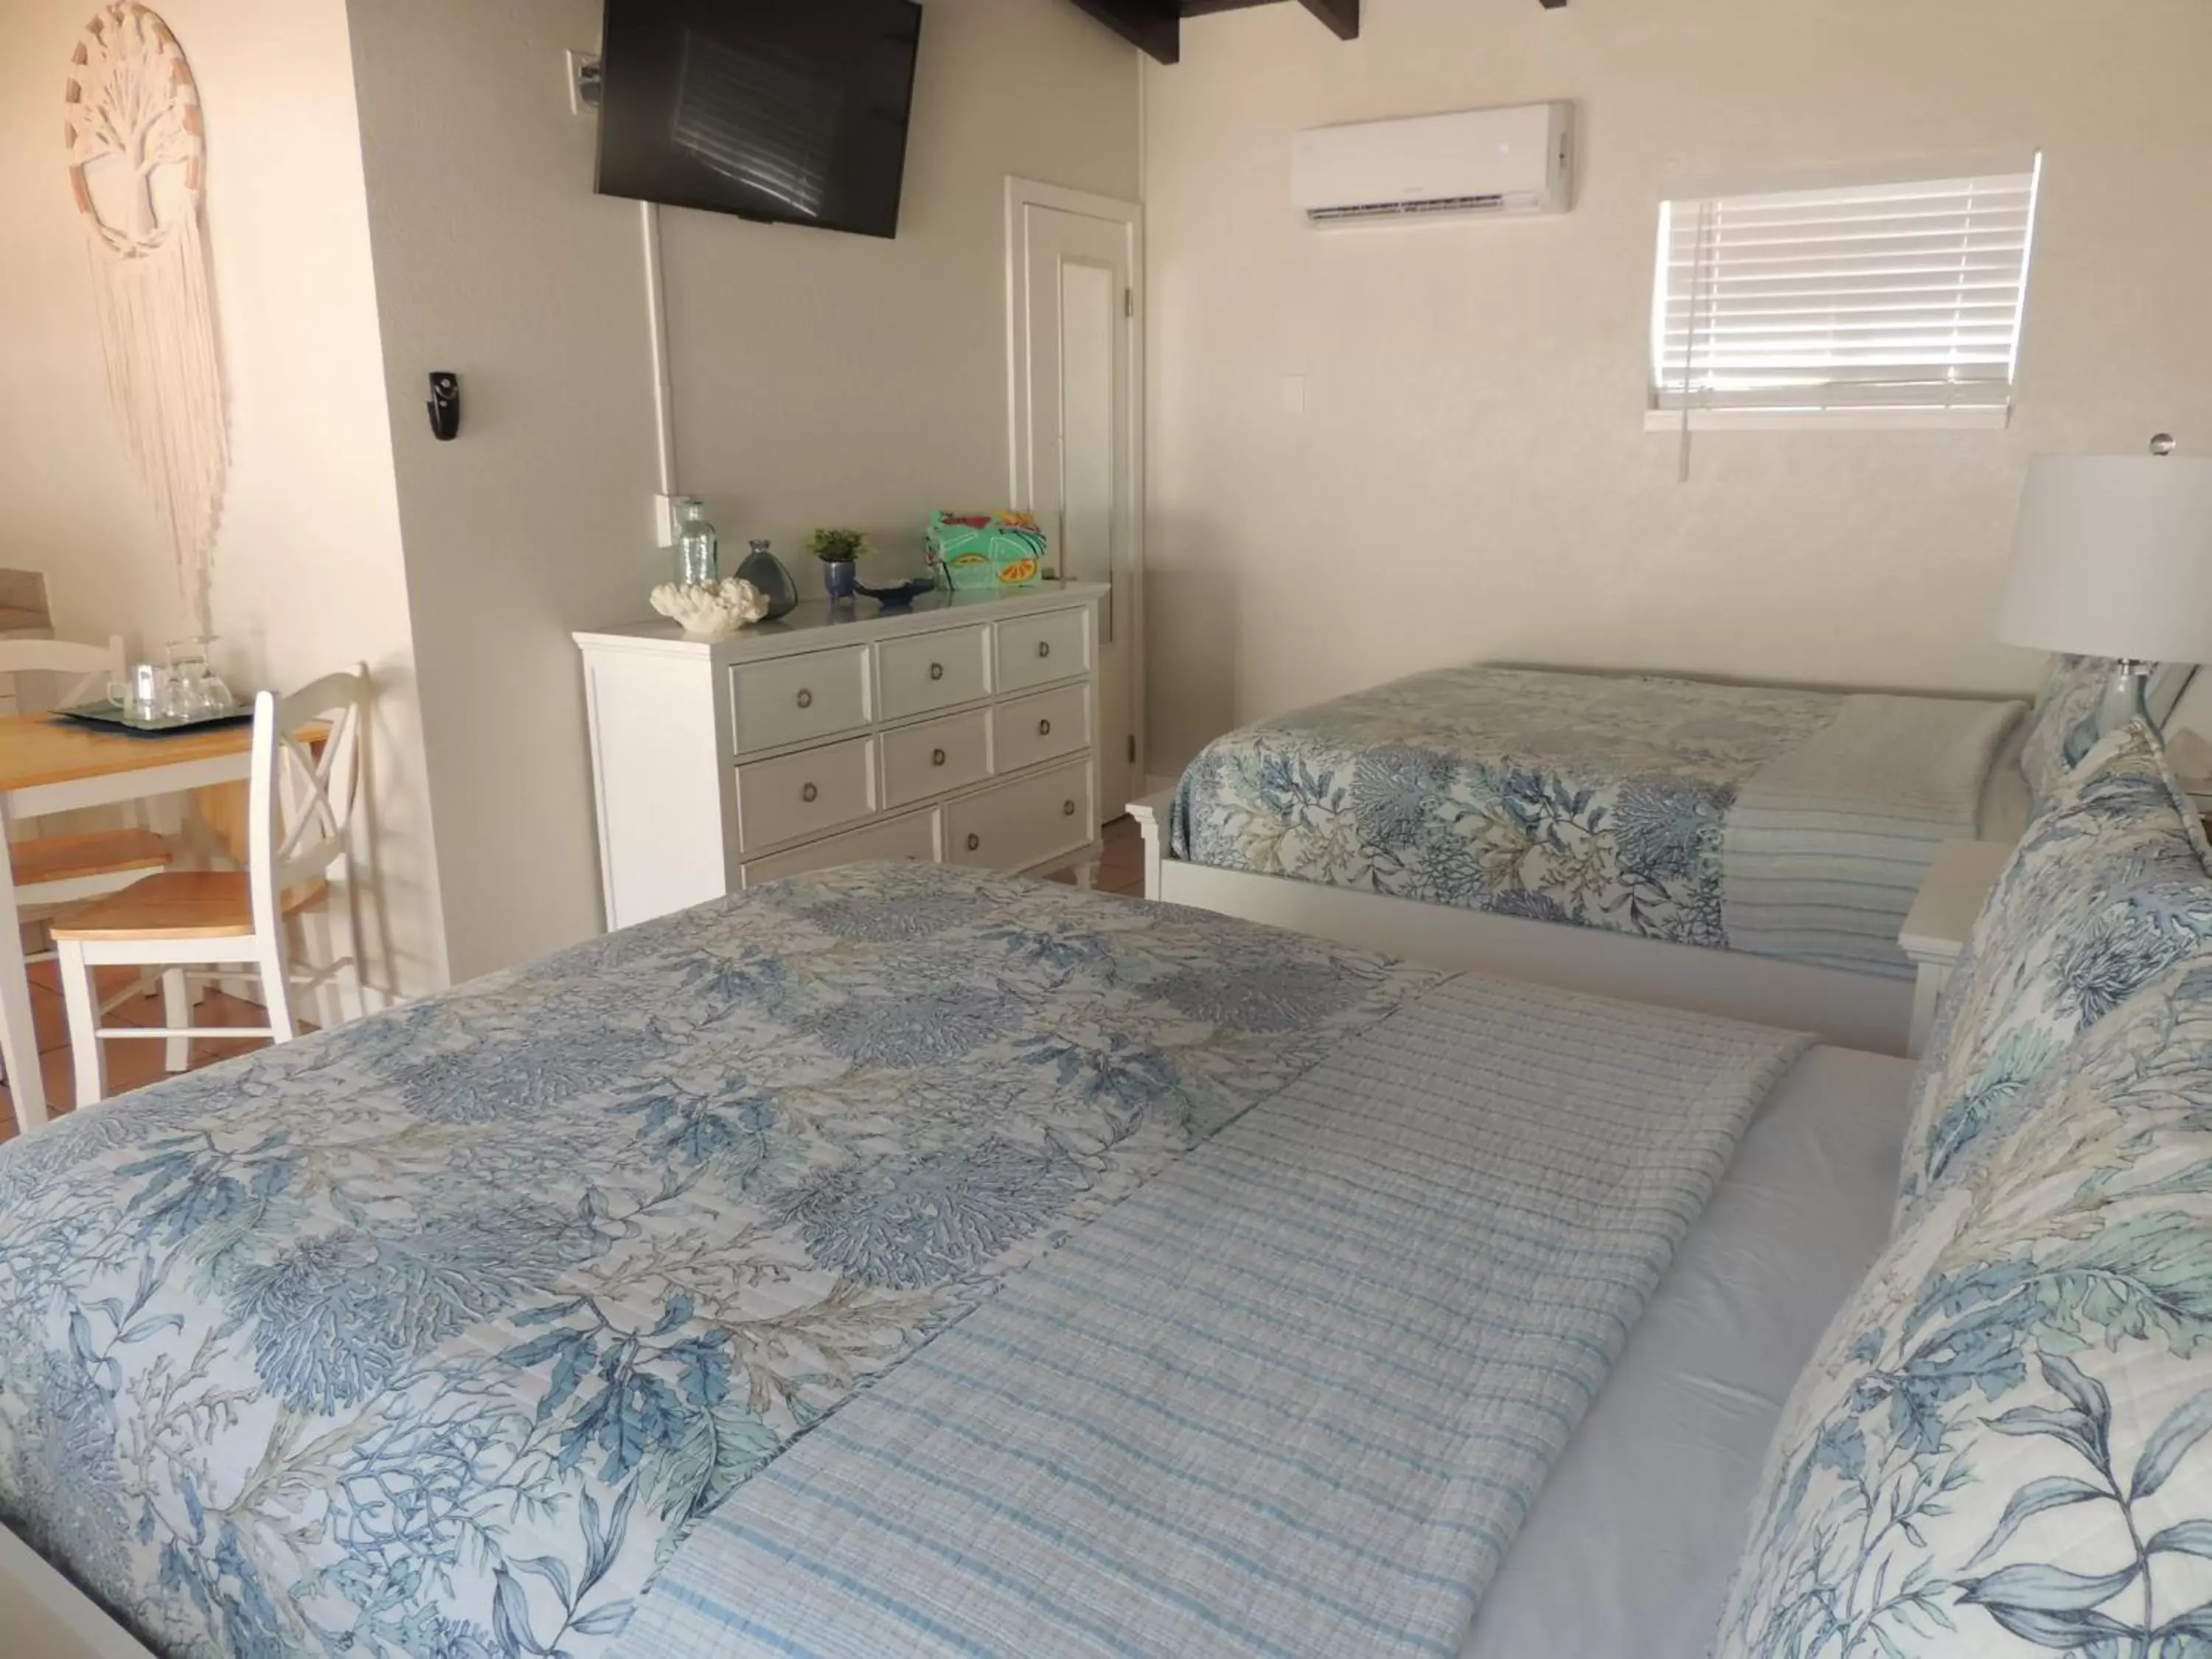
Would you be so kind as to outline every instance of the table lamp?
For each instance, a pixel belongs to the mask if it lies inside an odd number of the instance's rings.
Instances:
[[[2212,459],[2174,456],[2172,439],[2161,434],[2147,456],[2045,457],[2033,462],[2026,487],[2013,558],[1994,631],[2003,642],[2118,661],[2115,695],[2125,700],[2126,716],[2147,720],[2146,677],[2158,662],[2212,662]]]

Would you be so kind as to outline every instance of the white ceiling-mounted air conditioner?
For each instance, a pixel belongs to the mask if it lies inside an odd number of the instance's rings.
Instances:
[[[1330,225],[1462,216],[1550,214],[1567,211],[1572,193],[1572,103],[1561,102],[1335,125],[1302,131],[1294,141],[1292,177],[1293,202],[1315,225]]]

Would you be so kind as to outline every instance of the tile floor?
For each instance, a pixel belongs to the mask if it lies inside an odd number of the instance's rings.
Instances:
[[[31,966],[32,1001],[49,1112],[68,1111],[74,1101],[74,1083],[62,1000],[52,963]],[[164,1076],[161,1042],[145,1039],[110,1040],[105,1044],[110,1094],[144,1085]],[[195,1022],[210,1025],[253,1026],[264,1023],[263,1009],[211,989],[196,1012]],[[114,1024],[157,1026],[163,1023],[159,995],[131,998],[110,1012],[106,1019]],[[191,1055],[195,1068],[265,1045],[265,1038],[196,1040]],[[11,1091],[0,1083],[0,1142],[16,1133]],[[116,982],[127,982],[127,973]]]
[[[1094,882],[1096,890],[1139,898],[1143,896],[1143,854],[1141,833],[1134,818],[1126,816],[1109,823],[1104,830],[1105,851]],[[1073,871],[1055,872],[1049,879],[1073,883]]]
[[[33,1012],[50,1112],[69,1110],[75,1094],[63,1007],[52,963],[40,963],[31,969]],[[1095,882],[1096,890],[1133,897],[1143,896],[1142,836],[1134,820],[1126,816],[1106,827],[1104,853]],[[151,1040],[109,1040],[106,1055],[110,1093],[119,1093],[162,1078],[161,1044]],[[264,1011],[254,1006],[212,991],[198,1010],[198,1019],[206,1024],[250,1026],[261,1023]],[[159,1026],[162,1018],[158,995],[130,999],[107,1016],[113,1024]],[[195,1068],[264,1045],[264,1039],[196,1041],[191,1054]],[[0,1142],[15,1134],[12,1099],[4,1084],[0,1084]],[[1073,882],[1073,871],[1057,872],[1052,879]]]

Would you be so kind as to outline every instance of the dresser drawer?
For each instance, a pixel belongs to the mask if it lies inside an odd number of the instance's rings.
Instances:
[[[986,711],[975,710],[884,733],[880,740],[884,751],[885,806],[894,809],[980,781],[991,775],[990,720]]]
[[[1094,838],[1095,815],[1091,804],[1088,759],[992,788],[950,804],[944,808],[946,860],[956,864],[1000,869],[1024,869],[1061,853],[1073,854],[1089,845]]]
[[[740,754],[808,741],[866,726],[871,719],[867,647],[859,646],[734,665],[731,671],[734,751]]]
[[[883,719],[895,720],[982,699],[989,691],[989,631],[979,625],[880,642],[877,647]]]
[[[902,860],[933,861],[938,858],[938,812],[925,811],[894,817],[803,845],[742,866],[742,881],[745,886],[854,862]]]
[[[1086,750],[1091,744],[1088,684],[1078,684],[1026,696],[994,708],[996,769],[1002,773],[1020,770],[1058,757]]]
[[[771,760],[740,764],[737,769],[739,850],[746,853],[814,834],[871,814],[877,806],[874,775],[874,738],[862,738],[830,744]]]
[[[1004,692],[1018,690],[1087,672],[1090,664],[1091,629],[1089,611],[1079,608],[1002,621],[995,624],[998,690]]]

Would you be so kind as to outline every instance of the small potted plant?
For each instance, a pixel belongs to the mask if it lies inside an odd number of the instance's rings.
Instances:
[[[848,601],[854,596],[856,580],[856,561],[872,551],[866,534],[850,529],[823,528],[813,531],[809,544],[810,551],[822,562],[826,589],[833,603]]]

